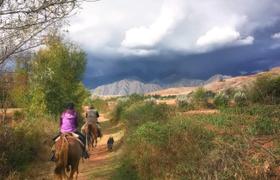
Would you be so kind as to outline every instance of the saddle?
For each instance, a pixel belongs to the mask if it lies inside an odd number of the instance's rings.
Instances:
[[[82,146],[83,148],[85,146],[83,142],[79,139],[79,135],[73,132],[68,132],[70,133],[62,133],[65,134],[68,136],[74,137]],[[62,136],[58,136],[55,140],[56,143],[60,138]]]

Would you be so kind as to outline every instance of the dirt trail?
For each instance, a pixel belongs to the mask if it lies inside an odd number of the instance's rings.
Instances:
[[[114,170],[114,169],[118,167],[118,161],[119,155],[121,152],[120,145],[121,147],[122,138],[124,134],[124,129],[121,124],[113,124],[106,118],[104,114],[101,114],[99,121],[101,125],[103,131],[103,136],[100,140],[99,138],[98,141],[97,147],[90,151],[90,157],[88,160],[84,160],[84,162],[81,162],[80,167],[79,180],[101,179],[103,180],[110,179],[111,176]],[[108,152],[107,149],[107,141],[110,136],[114,137],[115,142],[113,152]]]

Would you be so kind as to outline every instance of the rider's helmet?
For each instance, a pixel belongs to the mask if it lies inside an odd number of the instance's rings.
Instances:
[[[75,103],[70,102],[72,103],[68,103],[67,105],[67,109],[72,110],[73,110],[75,105],[73,104]]]

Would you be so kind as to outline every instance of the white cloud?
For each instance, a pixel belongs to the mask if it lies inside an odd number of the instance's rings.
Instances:
[[[129,0],[106,0],[95,3],[86,3],[79,14],[70,20],[69,34],[68,37],[78,43],[84,48],[93,53],[121,55],[130,55],[145,56],[160,53],[165,50],[180,51],[187,53],[197,53],[214,50],[226,46],[236,46],[249,45],[254,43],[254,38],[252,35],[255,31],[275,24],[280,18],[280,1],[270,0],[262,0],[257,3],[253,0],[237,0],[233,1],[217,0],[206,0],[202,1],[192,0],[156,0],[152,1],[148,0],[137,1]],[[271,38],[276,38],[280,35],[275,35]]]
[[[274,34],[270,37],[273,39],[280,39],[280,32]]]
[[[125,48],[121,48],[117,51],[125,55],[130,56],[128,55],[141,56],[147,56],[159,54],[159,51],[155,50],[139,49],[133,49]]]
[[[207,48],[203,51],[223,46],[228,46],[245,45],[249,45],[253,43],[254,39],[252,36],[248,36],[245,38],[241,38],[241,37],[240,33],[235,30],[234,28],[228,27],[214,27],[205,34],[198,38],[197,42],[196,40],[196,45],[201,48]]]
[[[149,47],[155,46],[162,38],[172,30],[178,21],[182,18],[183,14],[182,9],[178,5],[182,4],[181,0],[166,0],[162,6],[162,8],[159,17],[149,26],[134,27],[126,31],[124,40],[122,41],[121,45],[128,48]]]
[[[252,36],[247,36],[246,38],[242,39],[240,39],[237,41],[236,42],[237,45],[249,45],[253,44],[254,40],[254,37]]]

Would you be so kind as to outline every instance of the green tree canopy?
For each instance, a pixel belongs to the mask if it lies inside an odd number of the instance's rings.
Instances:
[[[75,103],[77,105],[81,105],[87,93],[84,87],[81,82],[82,77],[85,69],[86,61],[86,56],[84,52],[72,44],[63,42],[60,37],[54,36],[49,36],[46,47],[43,48],[36,54],[32,63],[30,79],[30,91],[29,98],[30,102],[29,111],[35,113],[47,113],[53,115],[58,115],[64,108],[66,103],[71,102]]]

